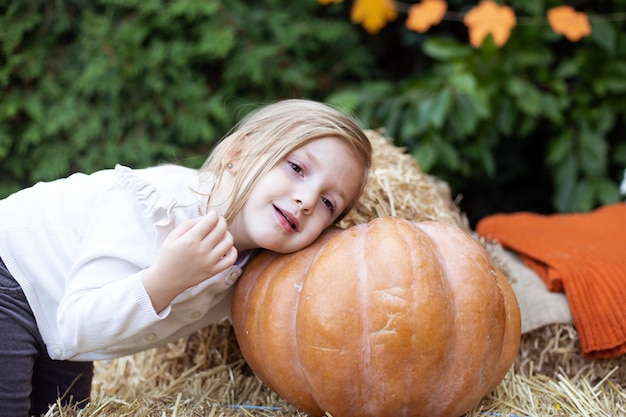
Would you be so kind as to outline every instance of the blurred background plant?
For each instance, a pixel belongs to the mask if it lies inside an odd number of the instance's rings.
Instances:
[[[513,0],[506,2],[517,14],[517,23],[506,43],[499,49],[489,36],[478,49],[470,45],[461,14],[476,6],[477,1],[449,1],[449,8],[459,12],[423,33],[407,30],[403,16],[385,26],[370,44],[376,46],[374,57],[383,57],[381,50],[386,50],[393,64],[387,65],[378,60],[375,68],[385,71],[374,80],[334,93],[330,100],[353,108],[371,126],[384,126],[397,143],[406,147],[419,161],[424,170],[445,178],[456,192],[462,194],[461,204],[474,220],[494,211],[533,210],[543,212],[587,211],[597,206],[620,200],[618,186],[626,160],[626,49],[624,1],[593,2],[589,1],[570,2],[588,14],[593,32],[579,42],[571,42],[551,29],[545,16],[549,8],[565,4],[561,1]]]
[[[359,37],[359,32],[343,17],[334,16],[314,1],[264,1],[264,7],[252,6],[243,0],[32,0],[1,0],[3,12],[0,22],[0,46],[2,53],[0,68],[0,171],[2,196],[37,181],[53,179],[74,171],[89,172],[121,163],[136,167],[175,161],[192,166],[199,166],[213,143],[255,104],[287,97],[307,97],[322,100],[349,80],[364,79],[372,60]]]
[[[424,170],[447,181],[472,222],[491,212],[529,210],[540,212],[584,211],[619,200],[619,186],[626,164],[626,13],[626,0],[568,2],[589,16],[592,33],[575,43],[550,29],[545,16],[548,9],[565,3],[555,0],[508,0],[518,20],[506,43],[498,48],[489,36],[480,47],[473,47],[460,17],[479,2],[475,1],[449,1],[445,19],[422,34],[406,28],[407,8],[418,1],[399,3],[397,17],[373,35],[350,21],[352,1],[320,6],[315,0],[267,0],[261,5],[241,0],[0,0],[0,91],[0,197],[40,180],[49,180],[77,171],[90,172],[120,163],[136,167],[174,161],[197,168],[215,142],[255,104],[296,96],[330,102],[355,113],[368,128],[381,128],[419,161]]]

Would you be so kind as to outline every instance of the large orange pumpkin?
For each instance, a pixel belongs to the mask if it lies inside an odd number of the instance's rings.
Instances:
[[[459,416],[470,410],[502,380],[516,357],[520,340],[520,314],[516,298],[508,282],[493,265],[482,246],[458,227],[442,222],[410,222],[398,217],[383,217],[345,230],[331,228],[307,249],[288,255],[262,251],[247,267],[235,289],[232,310],[232,320],[242,354],[259,378],[293,405],[313,415],[323,415],[326,411],[337,417],[364,416],[409,416],[448,417]]]

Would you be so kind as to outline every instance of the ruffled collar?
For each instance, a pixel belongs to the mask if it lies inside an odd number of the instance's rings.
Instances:
[[[134,195],[138,204],[142,207],[142,215],[153,224],[157,237],[157,245],[160,246],[169,233],[179,224],[187,220],[204,214],[208,197],[215,183],[215,176],[209,173],[198,174],[196,170],[175,165],[170,165],[158,167],[164,171],[160,175],[170,180],[169,176],[174,176],[179,183],[172,185],[171,179],[169,185],[171,192],[163,193],[147,178],[131,168],[121,165],[116,165],[115,172],[118,183]]]

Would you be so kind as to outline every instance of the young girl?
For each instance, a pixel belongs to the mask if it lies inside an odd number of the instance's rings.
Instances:
[[[122,166],[88,175],[78,174],[48,183],[40,183],[0,201],[0,416],[17,417],[43,413],[60,397],[63,403],[88,401],[93,370],[92,361],[128,355],[181,338],[228,315],[231,289],[257,247],[284,253],[300,250],[314,241],[324,229],[341,219],[355,203],[366,185],[372,145],[354,120],[324,104],[303,100],[285,100],[260,109],[247,116],[217,146],[199,171],[169,164],[135,171]]]

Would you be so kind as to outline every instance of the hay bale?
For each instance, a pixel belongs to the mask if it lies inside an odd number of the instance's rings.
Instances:
[[[382,131],[370,130],[366,132],[373,146],[372,167],[366,190],[351,212],[339,224],[345,228],[370,221],[377,217],[388,216],[397,216],[416,222],[429,220],[440,221],[456,225],[467,233],[472,233],[468,220],[451,196],[449,185],[437,177],[424,173],[416,160],[402,149],[394,145],[391,139],[385,136]],[[480,238],[476,238],[485,248],[494,264],[509,280],[513,281],[508,265],[503,255],[503,249],[499,244]]]
[[[370,179],[365,192],[354,208],[341,222],[341,227],[347,227],[367,222],[377,217],[392,215],[401,217],[413,221],[436,220],[454,224],[466,231],[470,232],[469,223],[456,204],[452,201],[448,184],[438,178],[424,173],[420,168],[418,162],[401,148],[394,146],[390,138],[385,137],[381,131],[375,131],[369,130],[367,134],[373,146],[372,165]]]
[[[252,374],[241,355],[230,323],[221,323],[207,327],[178,342],[120,359],[96,363],[92,401],[82,412],[71,407],[53,407],[47,415],[51,417],[158,416],[305,416],[282,399]],[[626,415],[626,369],[621,358],[594,362],[582,357],[575,328],[570,324],[550,325],[524,335],[516,363],[500,385],[465,417],[504,416],[607,416]],[[446,183],[422,172],[416,161],[397,147],[379,131],[368,131],[374,147],[372,174],[367,190],[355,208],[341,223],[346,227],[386,215],[397,215],[413,221],[434,220],[449,222],[471,233],[466,219],[452,199]],[[506,274],[506,265],[499,254],[502,249],[497,245],[482,241],[494,262]]]

